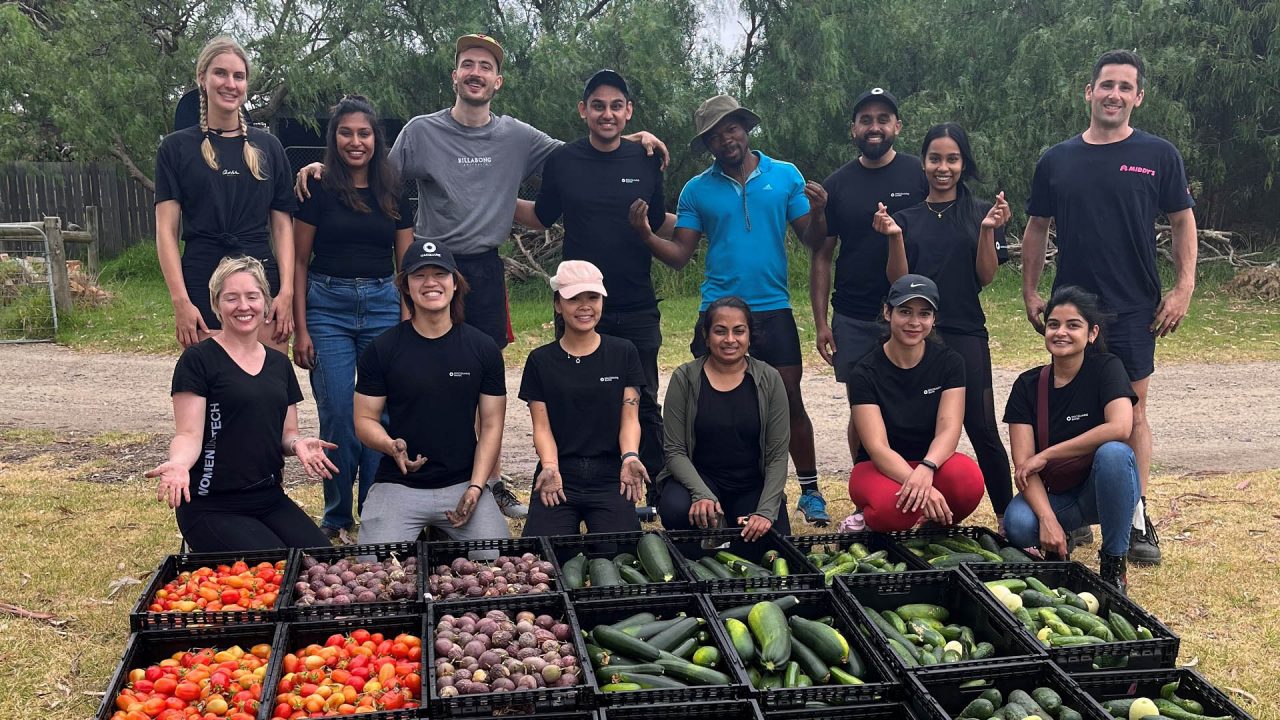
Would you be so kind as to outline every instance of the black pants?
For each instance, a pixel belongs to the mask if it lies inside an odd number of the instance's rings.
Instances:
[[[693,499],[688,489],[674,478],[667,478],[661,487],[658,507],[663,527],[668,530],[689,530],[694,528],[688,518]],[[750,490],[718,488],[713,482],[704,477],[705,481],[718,500],[724,513],[726,526],[737,526],[737,518],[747,516],[756,512],[763,486]],[[773,524],[773,529],[783,535],[791,535],[791,530],[785,493],[780,499],[776,520]],[[751,549],[748,543],[738,540],[730,544],[730,551],[749,557],[758,557],[764,551]],[[688,557],[698,558],[707,553],[696,543],[678,543],[678,549]]]
[[[192,552],[246,551],[297,547],[301,548],[326,546],[331,543],[306,513],[285,494],[282,487],[277,484],[267,488],[238,495],[218,496],[212,499],[200,498],[181,505],[176,509],[177,524]]]
[[[988,337],[940,332],[940,337],[947,346],[962,356],[966,375],[964,429],[973,447],[994,512],[1002,517],[1013,496],[1009,458],[998,432],[993,400],[992,373]]]
[[[507,302],[504,265],[496,249],[473,255],[456,255],[455,260],[459,271],[467,281],[471,289],[465,300],[465,322],[492,337],[500,350],[509,345],[509,312]]]
[[[620,459],[576,458],[561,458],[559,469],[567,501],[552,507],[543,504],[537,491],[531,493],[528,516],[522,533],[523,537],[582,534],[581,523],[586,522],[586,533],[639,531],[641,527],[633,503],[620,494]],[[540,464],[535,470],[535,482],[542,468]]]

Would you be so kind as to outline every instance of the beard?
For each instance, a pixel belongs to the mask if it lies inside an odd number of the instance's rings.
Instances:
[[[890,138],[886,137],[878,143],[869,143],[863,138],[857,139],[857,145],[862,155],[871,160],[878,160],[886,154],[892,149],[895,138]]]

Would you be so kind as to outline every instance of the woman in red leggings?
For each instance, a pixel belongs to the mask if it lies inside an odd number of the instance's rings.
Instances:
[[[851,499],[862,511],[868,529],[878,531],[906,530],[923,519],[942,526],[957,523],[973,512],[984,495],[983,475],[974,460],[956,451],[964,416],[965,378],[962,356],[930,338],[938,309],[938,290],[932,279],[909,273],[892,283],[883,313],[890,332],[886,342],[863,358],[851,373],[848,386],[854,424],[863,443],[848,481]]]

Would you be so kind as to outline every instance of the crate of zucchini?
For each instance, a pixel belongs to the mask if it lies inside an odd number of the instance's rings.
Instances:
[[[963,570],[979,582],[1016,618],[1021,628],[1046,647],[1050,658],[1070,673],[1119,668],[1173,667],[1179,648],[1180,639],[1157,619],[1121,594],[1086,567],[1076,562],[1046,562],[1030,564],[968,566]]]
[[[574,609],[580,624],[588,633],[588,665],[595,676],[601,705],[646,705],[654,703],[678,703],[702,700],[734,699],[746,694],[734,667],[736,658],[713,627],[716,616],[701,596],[689,594],[574,602]]]
[[[911,569],[921,569],[917,558],[898,549],[890,535],[873,532],[855,532],[812,535],[790,536],[786,538],[806,559],[809,572],[822,574],[825,586],[831,587],[836,576],[861,573],[865,574],[901,572]]]
[[[1072,678],[1084,692],[1100,703],[1113,717],[1129,719],[1134,703],[1145,697],[1152,705],[1139,706],[1139,712],[1150,712],[1153,706],[1160,716],[1174,720],[1253,720],[1251,716],[1196,672],[1187,668],[1082,673]]]
[[[738,656],[737,671],[744,686],[750,687],[766,711],[805,706],[814,702],[832,705],[861,704],[888,700],[900,688],[896,680],[864,635],[865,628],[829,590],[803,590],[795,591],[757,591],[706,596],[722,622],[716,629]]]
[[[749,698],[737,700],[703,701],[680,704],[661,704],[642,706],[625,706],[600,709],[600,720],[652,720],[656,718],[673,718],[677,717],[698,720],[765,720],[757,703]]]
[[[1044,658],[1044,650],[1018,627],[991,595],[974,587],[972,579],[956,570],[866,575],[848,575],[837,578],[836,593],[866,617],[874,628],[873,640],[880,651],[897,670],[904,671],[940,664],[957,664],[964,666],[997,664],[1012,659]]]
[[[772,530],[753,543],[741,542],[741,528],[720,528],[705,530],[671,531],[666,534],[677,554],[677,560],[696,581],[699,591],[707,593],[740,592],[753,589],[813,589],[821,587],[822,577],[811,569],[804,557],[786,538]]]
[[[1053,664],[1043,661],[1024,661],[969,668],[933,667],[920,670],[907,679],[908,692],[920,716],[929,720],[953,720],[959,718],[978,720],[1025,720],[1029,718],[1044,720],[1108,720],[1109,716],[1066,675]]]
[[[894,540],[899,551],[911,557],[918,569],[948,569],[971,563],[985,563],[1032,562],[1039,559],[1029,555],[1021,549],[1011,546],[1005,538],[985,527],[973,526],[954,526],[937,528],[918,528],[914,530],[888,533]]]
[[[613,598],[690,592],[694,588],[691,579],[677,563],[674,552],[661,532],[621,532],[580,535],[553,536],[546,538],[558,576],[573,600]]]

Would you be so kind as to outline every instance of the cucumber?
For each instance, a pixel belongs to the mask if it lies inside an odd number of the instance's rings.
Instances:
[[[1189,712],[1170,700],[1163,698],[1153,700],[1160,714],[1173,720],[1232,720],[1230,715],[1214,716],[1210,716],[1199,714]]]
[[[1029,576],[1025,579],[1029,588],[1051,597],[1057,597],[1055,592],[1044,583],[1034,576]]]
[[[985,659],[994,655],[995,649],[992,643],[983,641],[976,644],[970,653],[968,659],[973,660]]]
[[[977,541],[980,547],[990,552],[1000,553],[1001,548],[998,542],[991,536],[985,533],[979,533]]]
[[[998,580],[988,581],[984,583],[986,587],[991,588],[997,586],[1002,586],[1007,588],[1015,594],[1027,589],[1027,583],[1023,580],[1016,578],[1006,578]]]
[[[616,567],[611,560],[604,558],[595,558],[588,561],[588,574],[590,587],[602,587],[623,585],[623,582]]]
[[[661,536],[655,533],[646,533],[637,544],[636,553],[645,574],[654,582],[671,582],[676,576],[674,563],[665,542]]]
[[[848,661],[850,651],[848,642],[840,632],[829,626],[797,616],[792,616],[788,621],[792,633],[811,649],[829,665],[841,665]]]
[[[1125,699],[1115,699],[1102,702],[1101,704],[1106,711],[1114,717],[1128,719],[1130,707],[1138,698],[1127,698]]]
[[[1015,689],[1010,692],[1009,697],[1009,702],[1015,702],[1031,713],[1038,716],[1052,720],[1052,716],[1043,708],[1027,693],[1023,690],[1019,689]]]
[[[1070,707],[1064,705],[1059,708],[1057,720],[1083,720],[1083,718],[1079,712]]]
[[[748,628],[742,621],[729,617],[724,623],[732,644],[739,657],[744,664],[749,664],[755,658],[755,646]]]
[[[721,612],[719,616],[723,619],[736,619],[743,622],[747,620],[750,612],[755,604],[753,603],[730,608]],[[794,595],[787,595],[770,601],[779,607],[784,613],[790,610],[799,604],[799,599]]]
[[[911,667],[916,667],[921,664],[914,653],[910,650],[908,645],[904,644],[893,638],[889,638],[888,642],[893,652],[899,656],[906,666]]]
[[[1083,611],[1088,612],[1088,607],[1087,603],[1071,590],[1065,587],[1060,587],[1056,589],[1057,594],[1069,605]]]
[[[812,678],[802,672],[798,677],[796,687],[799,688],[803,688],[812,687],[814,684]]]
[[[656,662],[663,668],[665,677],[673,677],[691,684],[700,685],[731,685],[732,681],[728,675],[712,668],[701,666],[684,660],[661,658]]]
[[[861,685],[865,683],[862,680],[838,667],[830,667],[829,669],[833,680],[840,685]]]
[[[1101,639],[1091,635],[1083,635],[1079,636],[1071,635],[1056,635],[1049,638],[1049,642],[1052,647],[1068,647],[1095,644],[1106,642]]]
[[[1119,614],[1114,611],[1109,611],[1107,618],[1109,625],[1114,631],[1116,636],[1122,640],[1129,641],[1137,640],[1138,638],[1136,631],[1128,619]]]
[[[734,577],[731,571],[725,566],[708,555],[698,560],[696,564],[701,566],[706,570],[713,574],[718,579],[731,579]]]
[[[1013,563],[1023,563],[1036,560],[1018,548],[1010,547],[1002,547],[997,552],[1006,562]]]
[[[584,574],[587,560],[584,554],[579,553],[562,565],[562,579],[567,589],[579,589],[585,586]]]
[[[780,557],[773,560],[772,565],[772,571],[774,576],[781,577],[785,577],[789,575],[789,568],[787,560]]]
[[[923,603],[913,603],[899,606],[895,611],[899,616],[905,620],[913,618],[929,618],[944,622],[949,618],[950,614],[949,610],[938,605]]]
[[[601,686],[600,690],[607,693],[636,691],[644,688],[639,683],[620,683],[611,683]]]
[[[988,700],[993,706],[993,708],[1002,706],[1004,704],[1002,692],[995,688],[990,688],[990,689],[983,691],[979,697]]]
[[[691,617],[684,617],[647,640],[648,644],[659,650],[671,650],[696,634],[703,621],[701,618]]]
[[[894,627],[897,632],[904,634],[907,632],[907,627],[905,622],[902,617],[892,610],[884,610],[879,614]]]
[[[694,652],[691,659],[694,664],[704,667],[713,668],[719,664],[720,658],[720,654],[717,648],[710,646],[700,646]]]
[[[828,665],[810,648],[798,638],[793,636],[791,646],[793,659],[799,663],[801,670],[819,685],[826,685],[830,678],[830,670]]]
[[[957,718],[972,718],[976,720],[985,720],[991,717],[995,714],[995,706],[989,701],[981,697],[979,697],[970,702],[959,714]]]
[[[1031,608],[1054,607],[1056,604],[1054,598],[1047,594],[1030,588],[1019,593],[1019,596],[1022,600],[1025,607]]]
[[[656,617],[652,613],[646,612],[641,612],[630,616],[622,620],[611,624],[615,629],[624,630],[628,628],[637,627],[655,621]]]
[[[894,626],[878,614],[873,611],[868,611],[866,615],[881,633],[885,635],[886,639],[896,644],[904,651],[911,655],[912,665],[919,664],[915,662],[914,644],[907,640],[902,633],[898,632]]]
[[[627,584],[632,585],[645,585],[649,583],[648,579],[645,575],[635,568],[629,565],[621,565],[614,562],[623,581]]]
[[[598,625],[591,632],[591,638],[595,644],[603,648],[646,662],[657,661],[661,654],[659,649],[646,642],[633,637],[608,625]]]
[[[793,660],[788,662],[783,677],[783,684],[784,688],[793,688],[798,687],[800,672],[799,664]]]
[[[625,672],[621,672],[614,676],[617,682],[638,684],[643,689],[654,689],[687,688],[688,684],[667,676]]]
[[[766,670],[772,671],[784,667],[791,655],[791,634],[788,628],[787,619],[782,609],[772,602],[761,602],[755,604],[749,612],[747,624],[757,644],[759,660]]]
[[[1161,696],[1165,699],[1173,702],[1189,712],[1197,714],[1203,714],[1204,710],[1203,706],[1200,702],[1193,700],[1179,697],[1176,693],[1180,686],[1180,681],[1176,680],[1162,686],[1161,691]]]
[[[1046,687],[1037,687],[1029,694],[1032,698],[1039,706],[1052,715],[1056,717],[1062,705],[1062,701],[1060,695],[1050,688]]]

